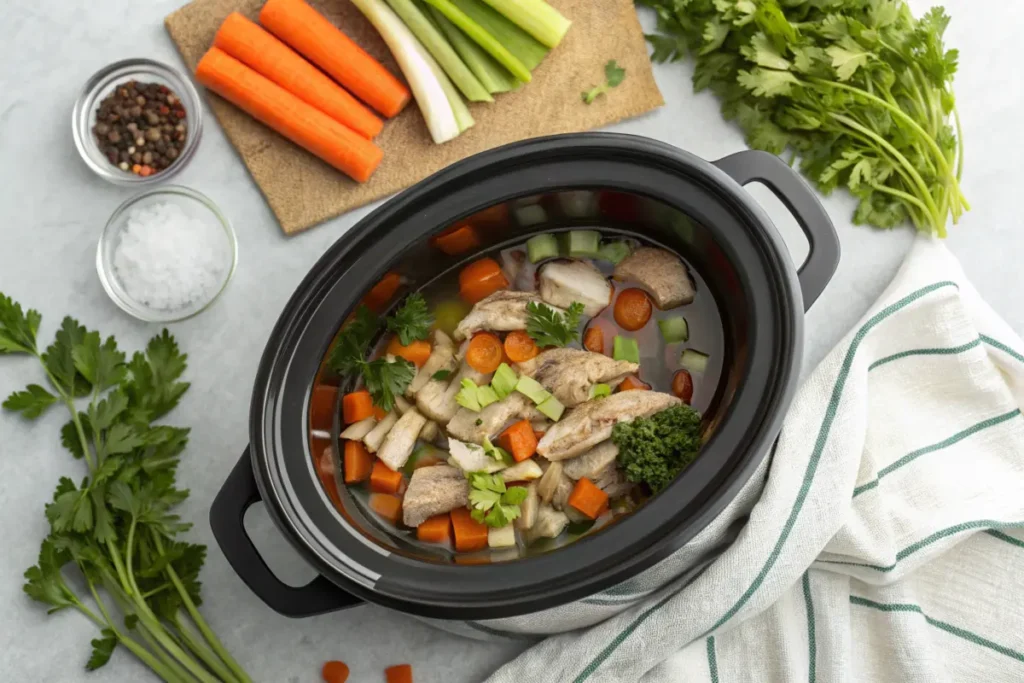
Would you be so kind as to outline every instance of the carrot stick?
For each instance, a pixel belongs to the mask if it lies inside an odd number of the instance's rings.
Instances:
[[[618,388],[618,391],[643,390],[643,391],[650,390],[651,386],[635,377],[631,376],[627,376],[621,383]]]
[[[345,424],[350,424],[361,421],[373,415],[373,409],[372,398],[368,391],[362,390],[346,394],[343,399],[343,420]]]
[[[467,350],[465,358],[471,368],[482,374],[489,374],[495,371],[503,361],[504,353],[502,344],[495,335],[487,332],[479,332],[472,337]]]
[[[588,479],[584,477],[577,482],[567,501],[570,505],[591,519],[596,519],[608,502],[608,495]]]
[[[385,669],[386,683],[413,683],[412,670],[410,664],[402,664],[389,667]]]
[[[391,469],[382,461],[378,459],[373,464],[370,479],[370,490],[379,493],[393,494],[398,492],[401,486],[403,478],[402,473]]]
[[[455,539],[456,551],[467,552],[479,550],[486,548],[488,543],[488,530],[486,525],[473,520],[468,508],[457,508],[450,513]]]
[[[432,243],[445,254],[455,256],[470,252],[480,246],[480,240],[474,228],[466,223],[447,229],[432,239]]]
[[[459,273],[460,294],[465,301],[471,305],[476,303],[498,290],[509,287],[509,283],[497,262],[490,258],[483,258],[468,265]]]
[[[422,541],[433,543],[446,543],[450,540],[451,534],[451,522],[450,515],[446,513],[445,514],[437,515],[426,520],[417,527],[417,538]]]
[[[397,523],[401,517],[402,509],[402,500],[398,497],[393,495],[381,493],[372,493],[369,498],[369,505],[372,510],[392,523]]]
[[[511,361],[518,363],[531,359],[538,355],[540,351],[537,345],[531,337],[524,330],[518,330],[509,333],[506,337],[504,343],[504,347],[505,353]]]
[[[259,21],[266,28],[316,65],[359,98],[387,117],[396,116],[412,98],[408,88],[378,62],[303,0],[267,0],[260,13]]]
[[[383,122],[350,94],[286,45],[255,23],[237,12],[232,12],[223,22],[214,39],[214,45],[304,101],[370,140],[382,131]]]
[[[372,464],[371,456],[361,441],[347,440],[344,446],[344,457],[343,464],[344,480],[346,484],[354,484],[364,481],[370,477]]]
[[[398,336],[394,336],[386,348],[386,353],[392,355],[403,358],[408,361],[419,367],[425,364],[431,353],[431,345],[428,341],[417,340],[406,346],[401,345]]]
[[[310,428],[328,432],[333,428],[333,415],[336,408],[336,402],[338,391],[338,387],[320,384],[313,388],[310,407]]]
[[[387,272],[382,278],[364,297],[362,302],[374,312],[381,313],[386,309],[402,283],[401,278],[397,273],[391,272]]]
[[[349,676],[349,667],[343,662],[337,660],[333,660],[325,663],[322,668],[322,677],[325,683],[346,683]]]
[[[535,453],[538,442],[530,422],[524,419],[508,427],[499,438],[499,445],[511,454],[516,462],[520,462],[529,458]]]
[[[367,139],[308,104],[214,46],[201,59],[196,70],[196,79],[211,90],[234,104],[258,120],[359,182],[367,181],[379,164],[383,155],[382,151]]]
[[[589,351],[604,354],[604,337],[603,330],[598,325],[594,325],[587,328],[583,338],[583,346]]]

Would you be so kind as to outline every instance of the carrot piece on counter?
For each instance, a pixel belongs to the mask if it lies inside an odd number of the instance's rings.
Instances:
[[[333,418],[338,391],[338,387],[334,386],[321,384],[313,388],[310,406],[310,429],[330,432],[333,425]]]
[[[589,351],[602,354],[604,353],[604,334],[602,328],[596,325],[592,325],[586,329],[583,339],[583,346]]]
[[[455,256],[470,252],[480,246],[480,240],[474,228],[466,224],[461,224],[447,229],[433,238],[432,242],[439,250],[448,255]]]
[[[391,339],[386,349],[386,354],[397,356],[409,361],[418,367],[423,366],[426,362],[431,354],[431,346],[429,342],[421,340],[417,340],[406,346],[402,345],[397,335]]]
[[[385,669],[386,683],[413,683],[412,670],[411,665],[407,664],[402,664],[389,667]]]
[[[370,488],[372,492],[392,494],[397,493],[400,489],[403,479],[402,473],[391,469],[382,461],[378,459],[376,459],[373,464],[370,476]]]
[[[645,326],[652,314],[652,303],[650,297],[642,289],[630,288],[621,292],[616,300],[613,311],[615,320],[624,330],[635,331]]]
[[[450,515],[454,533],[456,550],[460,552],[468,552],[481,550],[487,547],[488,541],[488,529],[486,525],[472,519],[469,509],[462,507],[451,511]]]
[[[568,499],[568,504],[591,519],[596,519],[608,502],[608,495],[585,477],[578,480]]]
[[[325,683],[346,683],[350,673],[349,668],[344,662],[334,660],[326,662],[323,666],[321,674]]]
[[[470,367],[482,374],[489,374],[494,372],[504,360],[503,347],[501,341],[493,334],[486,332],[478,332],[472,338],[467,349],[465,358]]]
[[[631,376],[627,376],[621,383],[618,388],[618,391],[641,390],[650,390],[651,386],[635,377]]]
[[[509,283],[499,265],[493,258],[483,258],[468,265],[459,274],[460,294],[465,301],[471,305],[476,303],[497,291],[508,287]]]
[[[381,313],[387,308],[395,294],[401,285],[401,276],[393,272],[388,272],[382,278],[365,296],[362,302],[374,312]]]
[[[344,445],[344,457],[343,461],[344,483],[353,484],[364,481],[370,477],[373,459],[361,441],[347,440]]]
[[[259,15],[260,24],[320,68],[356,96],[386,117],[395,117],[411,100],[410,90],[383,66],[303,0],[267,0]]]
[[[524,330],[518,330],[509,333],[506,337],[504,343],[504,349],[506,354],[510,360],[517,363],[532,359],[539,354],[540,350],[534,340]]]
[[[516,462],[520,462],[533,456],[536,451],[538,440],[529,421],[524,419],[509,426],[499,437],[499,446],[510,453]]]
[[[254,22],[237,12],[232,12],[223,22],[214,39],[214,45],[299,98],[368,139],[375,137],[383,128],[383,121],[340,86],[278,39]]]
[[[426,520],[417,527],[417,538],[422,541],[433,543],[446,543],[450,541],[451,533],[451,521],[449,513],[433,516]]]
[[[256,119],[359,182],[367,181],[382,161],[383,151],[361,135],[305,102],[218,48],[213,47],[202,58],[196,68],[196,79],[212,91],[231,102]]]
[[[384,518],[393,523],[397,523],[401,518],[402,514],[402,500],[398,496],[382,493],[372,493],[369,498],[369,505],[372,510]]]
[[[365,390],[361,390],[344,395],[342,403],[343,420],[345,424],[351,424],[373,416],[373,405],[372,398],[369,392]]]

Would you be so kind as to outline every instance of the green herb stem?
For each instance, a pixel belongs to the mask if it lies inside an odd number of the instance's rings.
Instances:
[[[187,625],[176,618],[173,623],[184,644],[204,662],[219,678],[224,683],[240,683],[240,679],[228,668],[224,662],[200,640],[193,635]]]

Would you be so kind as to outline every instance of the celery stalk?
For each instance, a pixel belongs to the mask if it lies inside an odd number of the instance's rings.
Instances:
[[[428,63],[438,80],[453,112],[460,134],[476,124],[467,106],[457,90],[438,63],[428,56]]]
[[[386,0],[391,7],[441,67],[466,98],[472,101],[494,101],[489,93],[465,64],[446,39],[421,10],[412,0]]]
[[[536,68],[548,53],[549,49],[504,16],[480,0],[451,0],[453,4],[499,42],[531,71]]]
[[[572,23],[543,0],[483,0],[489,5],[546,46],[553,49],[560,43]]]
[[[515,77],[477,44],[468,37],[435,8],[428,6],[429,16],[433,19],[452,46],[484,87],[491,93],[507,92],[516,89],[520,83]]]
[[[432,6],[436,8],[446,17],[504,66],[518,79],[524,82],[529,82],[531,78],[530,70],[498,40],[448,0],[425,0]]]

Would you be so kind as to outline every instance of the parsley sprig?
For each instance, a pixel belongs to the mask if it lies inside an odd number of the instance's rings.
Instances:
[[[493,528],[504,527],[519,517],[521,513],[520,505],[525,501],[528,492],[526,488],[517,486],[507,488],[500,474],[490,474],[483,472],[472,472],[468,474],[470,486],[469,498],[472,518]]]
[[[605,76],[605,83],[594,87],[581,93],[581,99],[586,104],[590,104],[600,95],[606,93],[611,89],[617,87],[625,78],[626,73],[625,69],[619,66],[615,60],[611,60],[604,66]]]
[[[584,310],[584,305],[576,301],[570,305],[565,314],[560,313],[548,305],[531,301],[527,305],[527,334],[541,347],[564,347],[578,340],[579,334],[579,323]]]
[[[424,340],[429,336],[430,328],[434,321],[423,296],[418,293],[413,293],[408,297],[400,308],[386,320],[387,329],[397,335],[401,344],[407,346],[417,340]]]
[[[246,682],[250,679],[222,645],[196,609],[201,602],[199,573],[205,559],[205,547],[175,539],[190,526],[173,511],[189,494],[176,485],[176,469],[188,439],[189,429],[153,423],[175,407],[190,384],[180,381],[188,360],[166,329],[128,359],[111,336],[105,340],[70,317],[64,319],[52,343],[43,353],[38,350],[36,337],[42,317],[0,293],[0,354],[32,355],[39,360],[49,385],[33,384],[8,396],[2,407],[34,420],[55,404],[64,403],[72,419],[61,428],[61,441],[74,457],[83,460],[88,474],[78,482],[63,476],[44,511],[51,530],[41,546],[37,564],[26,571],[24,589],[28,596],[49,606],[51,612],[74,608],[88,618],[101,630],[85,668],[92,670],[105,665],[119,645],[125,647],[165,681]],[[89,589],[86,596],[75,591],[80,584]]]
[[[344,374],[360,374],[376,405],[387,411],[392,410],[396,396],[402,395],[417,373],[414,364],[402,358],[392,360],[382,359],[371,361],[366,360],[370,345],[379,327],[378,318],[364,305],[360,305],[352,320],[347,324],[339,335],[329,357],[329,365],[338,372]],[[422,318],[417,314],[411,313],[404,316],[406,321],[417,321],[394,323],[404,334],[413,334],[413,326],[422,324]],[[390,329],[394,317],[387,321]]]

